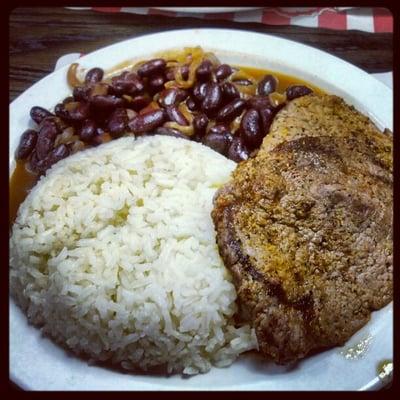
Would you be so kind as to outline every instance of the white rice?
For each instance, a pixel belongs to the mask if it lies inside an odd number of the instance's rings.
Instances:
[[[232,317],[236,310],[236,293],[229,274],[219,256],[211,217],[212,199],[216,189],[227,180],[235,164],[212,150],[195,142],[169,137],[155,136],[137,139],[122,138],[96,148],[80,152],[56,164],[38,183],[20,207],[10,242],[10,280],[11,292],[32,323],[42,326],[45,332],[77,353],[84,353],[94,360],[110,360],[128,369],[136,368],[147,369],[154,366],[166,366],[168,371],[192,374],[208,371],[213,366],[229,366],[241,353],[257,347],[254,331],[248,325],[237,328],[233,325]]]

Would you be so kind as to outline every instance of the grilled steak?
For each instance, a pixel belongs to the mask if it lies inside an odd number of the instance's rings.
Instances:
[[[295,361],[305,356],[311,351],[342,344],[369,320],[371,311],[379,309],[392,300],[392,138],[378,131],[370,121],[336,97],[311,95],[295,100],[280,112],[256,157],[239,164],[230,182],[216,194],[212,215],[217,233],[217,240],[221,256],[232,273],[237,290],[241,317],[255,326],[261,353],[281,364]]]
[[[336,137],[361,136],[366,139],[371,139],[375,146],[384,148],[391,143],[387,135],[382,135],[369,118],[359,112],[353,107],[348,105],[339,97],[335,96],[311,94],[296,99],[292,101],[277,114],[270,129],[269,133],[265,138],[262,146],[265,151],[271,150],[279,143],[301,137],[306,136],[331,136]]]

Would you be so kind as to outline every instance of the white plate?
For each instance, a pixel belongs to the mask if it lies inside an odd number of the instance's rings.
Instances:
[[[393,339],[392,304],[373,314],[370,322],[349,341],[349,346],[369,336],[370,346],[360,359],[349,360],[340,354],[340,348],[335,348],[304,359],[293,369],[288,369],[264,362],[253,356],[243,356],[229,368],[222,369],[214,368],[209,373],[185,379],[178,375],[167,378],[154,376],[124,374],[97,366],[91,366],[69,354],[46,338],[41,337],[39,330],[28,325],[25,316],[10,300],[10,378],[23,388],[37,390],[210,390],[355,390],[376,389],[383,386],[376,373],[377,365],[382,359],[393,359]],[[295,42],[261,34],[241,31],[212,29],[192,29],[194,30],[171,31],[141,37],[121,42],[82,57],[79,62],[85,69],[97,66],[107,69],[128,59],[146,59],[154,53],[172,48],[198,45],[215,52],[224,62],[261,67],[291,74],[311,82],[331,93],[339,95],[372,118],[381,127],[392,129],[392,91],[380,82],[361,70],[331,55]],[[34,105],[51,108],[70,93],[66,80],[67,67],[63,67],[41,80],[17,98],[10,106],[10,170],[14,169],[13,155],[21,133],[30,125],[29,110]]]

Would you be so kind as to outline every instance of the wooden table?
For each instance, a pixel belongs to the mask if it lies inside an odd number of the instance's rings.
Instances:
[[[215,27],[247,30],[270,34],[300,42],[326,51],[346,60],[369,72],[386,72],[393,69],[393,35],[389,33],[370,33],[355,31],[345,31],[287,26],[271,26],[254,23],[242,23],[219,20],[206,20],[194,18],[169,18],[164,16],[125,14],[112,14],[89,11],[80,11],[61,8],[35,7],[37,8],[17,8],[10,14],[10,41],[9,45],[10,69],[9,73],[10,83],[9,98],[10,102],[34,83],[52,71],[58,58],[67,53],[80,52],[87,53],[113,43],[126,39],[160,31],[198,27]]]

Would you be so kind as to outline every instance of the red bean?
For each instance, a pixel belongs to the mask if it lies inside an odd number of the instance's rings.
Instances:
[[[48,160],[50,163],[51,161],[51,165],[60,160],[68,156],[69,154],[69,147],[64,144],[60,144],[60,145],[53,149],[49,155]]]
[[[93,96],[90,100],[90,105],[97,110],[101,111],[114,109],[118,107],[122,107],[124,104],[124,100],[120,98],[113,95],[107,95],[105,96],[99,95],[95,96]]]
[[[225,101],[229,101],[240,97],[240,94],[238,90],[232,83],[226,82],[221,85],[221,89],[223,97]]]
[[[59,117],[54,115],[55,116],[50,116],[45,118],[41,123],[39,126],[39,130],[40,128],[40,127],[44,122],[45,121],[50,121],[55,124],[58,132],[61,132],[71,124],[68,124]]]
[[[263,137],[263,133],[261,127],[260,120],[260,116],[258,111],[254,109],[248,109],[244,115],[241,121],[240,128],[243,139],[245,144],[251,148],[257,147],[261,144]]]
[[[196,71],[196,76],[199,81],[207,81],[211,78],[212,68],[212,64],[210,60],[206,59],[207,60],[202,61],[198,67]]]
[[[112,78],[110,87],[112,92],[117,95],[128,94],[134,96],[140,94],[144,91],[145,87],[144,83],[136,73],[132,72],[124,73],[119,76]]]
[[[44,132],[46,132],[46,136],[47,135],[54,137],[58,135],[61,132],[59,126],[57,125],[56,118],[50,117],[44,119],[39,126],[39,133]]]
[[[244,109],[246,105],[246,101],[242,99],[239,98],[232,101],[223,107],[221,108],[216,117],[216,121],[223,122],[229,122],[231,121],[241,114],[241,113]]]
[[[157,93],[162,90],[163,90],[165,81],[165,78],[161,75],[156,75],[152,77],[150,77],[148,83],[148,87],[149,91],[153,94]]]
[[[139,95],[130,99],[127,103],[127,107],[132,109],[137,112],[146,107],[150,104],[152,100],[150,96],[146,95]]]
[[[66,119],[68,118],[68,114],[66,110],[65,109],[64,105],[62,103],[58,103],[54,108],[55,114],[61,118]]]
[[[166,61],[163,59],[158,58],[160,59],[153,59],[147,62],[140,66],[138,70],[138,75],[141,77],[148,77],[157,74],[162,73],[165,69],[166,65]]]
[[[175,68],[170,68],[172,67],[165,69],[165,76],[167,81],[171,81],[175,79]]]
[[[292,100],[296,98],[301,97],[308,94],[312,93],[312,90],[309,88],[303,85],[292,85],[286,89],[286,95],[288,100]]]
[[[44,119],[40,126],[36,144],[36,151],[38,159],[40,160],[45,158],[53,148],[55,139],[59,132],[56,125],[53,121]]]
[[[182,133],[175,129],[164,127],[159,127],[152,133],[155,134],[167,136],[171,136],[190,140],[190,138],[186,135],[182,134]]]
[[[174,121],[180,125],[185,126],[189,125],[188,121],[187,120],[183,114],[178,108],[178,107],[174,105],[166,108],[166,111],[168,116],[171,121]]]
[[[215,125],[209,129],[209,133],[222,134],[225,132],[229,131],[229,129],[226,125],[222,124],[217,124],[219,125]]]
[[[38,134],[35,130],[29,129],[28,128],[21,136],[20,141],[15,153],[15,159],[18,160],[26,159],[31,153],[35,147],[36,145]]]
[[[68,146],[64,144],[60,144],[60,145],[50,151],[48,155],[43,159],[36,162],[36,166],[37,172],[42,173],[43,173],[48,169],[54,164],[62,159],[67,157],[70,153],[70,150]]]
[[[211,148],[221,154],[226,155],[231,143],[233,139],[232,135],[227,131],[226,130],[223,134],[213,133],[209,133],[203,138],[202,143],[207,146]]]
[[[30,116],[35,123],[40,124],[45,118],[50,116],[54,116],[54,114],[43,108],[38,106],[35,106],[31,108],[30,112]]]
[[[203,82],[197,82],[194,86],[192,92],[195,99],[200,102],[203,100],[206,94],[208,84]]]
[[[126,93],[132,95],[137,95],[142,93],[145,87],[143,81],[134,73],[130,73],[126,75],[125,86]]]
[[[78,131],[78,134],[81,139],[86,142],[90,142],[94,137],[96,134],[96,125],[94,121],[89,119],[84,121],[82,125]]]
[[[188,96],[188,92],[182,89],[176,88],[170,88],[162,91],[159,96],[158,102],[162,107],[166,107],[178,104],[182,101]]]
[[[204,99],[201,106],[204,111],[208,114],[213,114],[218,110],[220,106],[222,101],[222,97],[221,88],[215,83],[211,83],[207,85],[206,92]]]
[[[102,127],[98,127],[96,128],[96,132],[95,136],[100,136],[104,134],[105,132],[103,128]]]
[[[262,80],[258,83],[257,88],[257,94],[261,95],[266,96],[271,93],[276,91],[277,85],[277,80],[274,76],[270,75],[265,75]]]
[[[82,121],[88,118],[89,114],[90,108],[88,103],[80,102],[71,102],[66,104],[57,104],[55,108],[55,114],[61,118],[68,121],[73,122]]]
[[[209,121],[208,117],[204,114],[203,113],[199,113],[194,117],[193,121],[193,125],[194,133],[196,136],[196,138],[200,138],[204,136]]]
[[[128,125],[131,130],[135,134],[141,134],[152,131],[162,125],[165,120],[165,112],[159,109],[157,110],[151,111],[144,114],[140,114],[130,121]]]
[[[269,129],[275,115],[275,110],[270,107],[262,109],[259,112],[261,119],[261,125],[264,137],[269,131]]]
[[[187,108],[191,111],[195,111],[198,110],[199,107],[195,100],[191,97],[188,97],[186,101]]]
[[[73,96],[76,101],[89,101],[89,100],[91,93],[91,88],[88,86],[75,86],[73,90]]]
[[[242,86],[248,86],[253,84],[254,83],[247,79],[240,79],[232,81],[234,84]]]
[[[85,83],[88,83],[93,84],[99,82],[103,79],[104,71],[100,68],[91,68],[86,74],[85,79]]]
[[[215,75],[218,81],[222,81],[223,80],[232,74],[233,72],[232,68],[227,64],[222,64],[218,66],[215,71]]]
[[[111,137],[107,131],[106,133],[102,127],[97,127],[95,131],[95,134],[90,143],[92,146],[96,146],[101,144],[107,142],[110,137],[111,140]]]
[[[32,172],[35,173],[41,173],[41,171],[43,168],[43,162],[37,158],[36,150],[33,150],[29,158],[29,160],[27,164],[27,169]]]
[[[247,147],[245,145],[240,137],[235,137],[229,147],[227,155],[229,159],[236,162],[240,162],[248,159],[249,157],[249,151]]]
[[[187,80],[189,76],[189,66],[186,64],[185,64],[180,68],[181,72],[181,75],[184,80]]]
[[[113,112],[109,118],[107,126],[109,131],[110,135],[114,137],[118,137],[122,135],[126,130],[128,122],[128,116],[126,110],[123,108],[117,108],[117,109],[113,111]]]
[[[69,96],[65,98],[62,102],[63,105],[67,105],[66,104],[74,102],[75,100],[73,96]]]
[[[258,110],[270,107],[272,107],[271,103],[268,96],[254,96],[247,100],[250,107],[255,109]]]
[[[67,110],[69,115],[69,119],[73,121],[81,121],[87,118],[89,114],[90,107],[89,103],[79,102],[71,102],[64,106]]]

